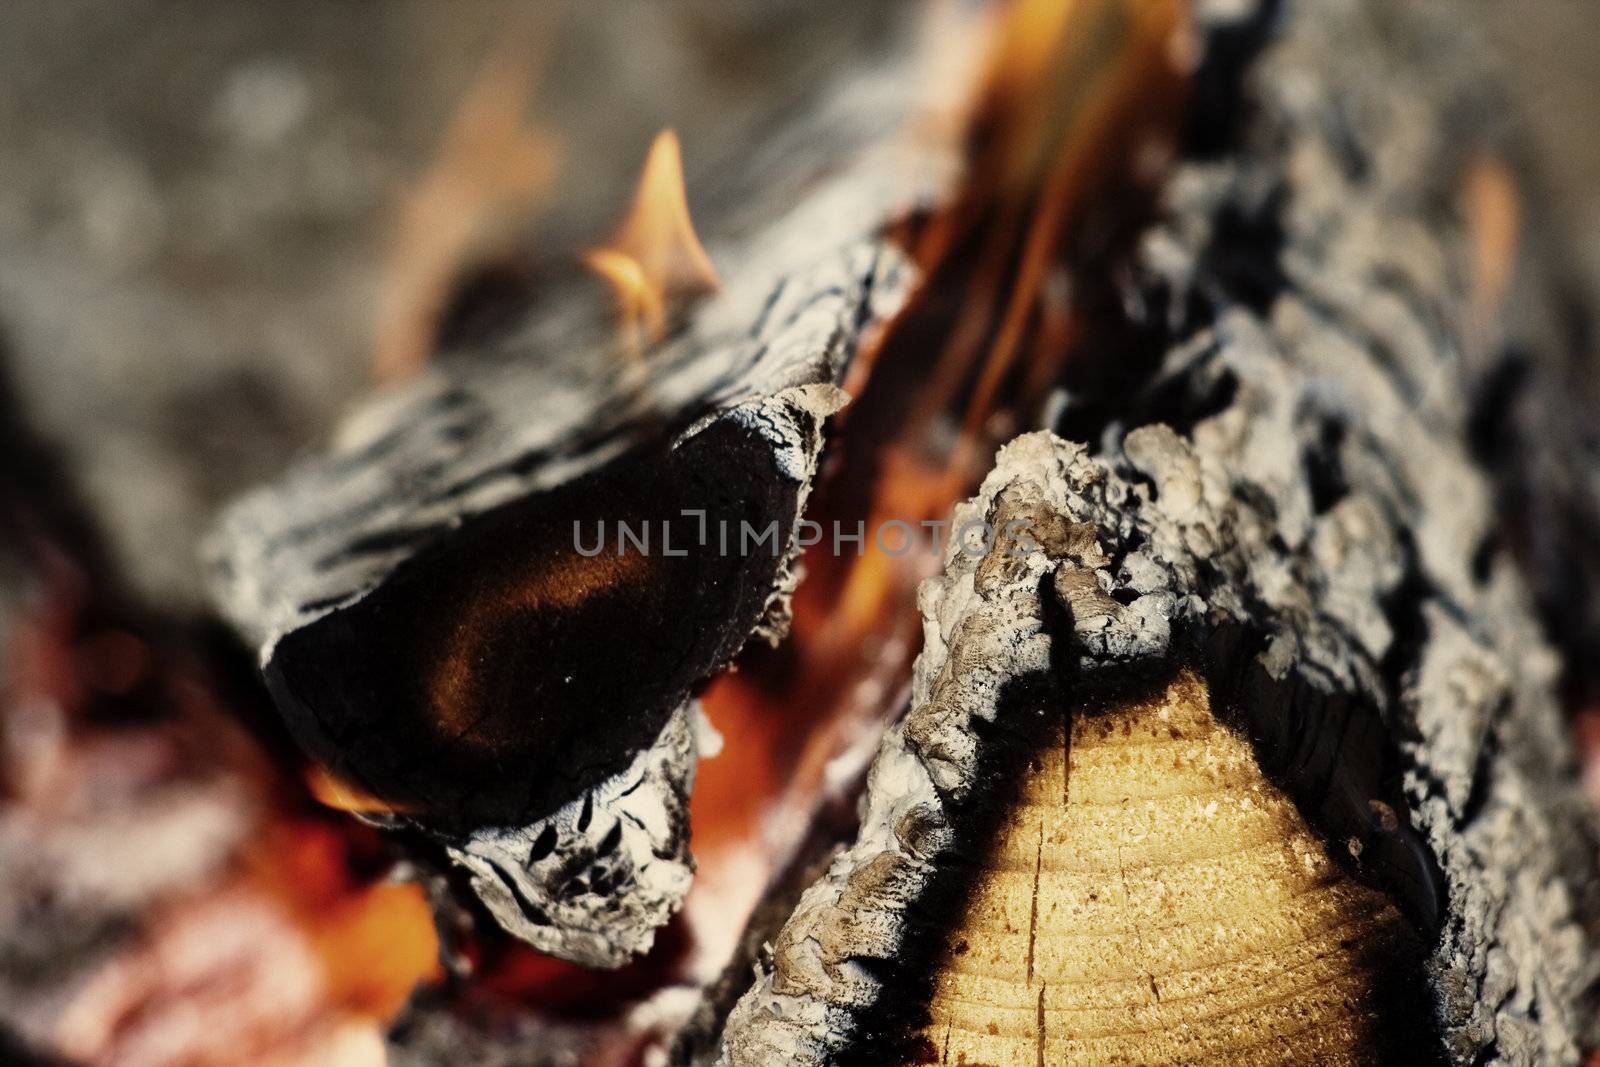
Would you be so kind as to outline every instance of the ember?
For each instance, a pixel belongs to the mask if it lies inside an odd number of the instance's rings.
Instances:
[[[392,862],[368,830],[317,816],[272,748],[240,728],[212,681],[181,647],[136,636],[136,625],[111,620],[89,578],[47,548],[41,558],[48,580],[33,592],[34,610],[17,624],[8,657],[16,665],[5,692],[5,759],[0,772],[12,795],[0,808],[0,844],[8,870],[22,871],[26,858],[59,857],[8,883],[3,919],[7,944],[39,951],[98,928],[108,947],[87,975],[69,976],[67,990],[13,989],[9,1019],[48,1033],[61,1050],[84,1064],[219,1067],[249,1062],[295,1067],[326,1063],[382,1065],[382,1027],[396,1016],[417,984],[439,976],[434,927],[418,886],[382,880]],[[26,937],[14,923],[43,925]]]

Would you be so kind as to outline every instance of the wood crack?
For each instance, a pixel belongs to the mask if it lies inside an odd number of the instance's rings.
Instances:
[[[1035,860],[1032,894],[1027,961],[1027,972],[1029,983],[1033,980],[1035,972],[1035,955],[1038,925],[1040,880],[1042,871],[1042,856],[1045,828],[1043,817],[1039,821],[1039,834]]]
[[[1036,1011],[1036,1033],[1037,1067],[1045,1067],[1047,1038],[1045,1006],[1046,985],[1041,984],[1038,995]]]

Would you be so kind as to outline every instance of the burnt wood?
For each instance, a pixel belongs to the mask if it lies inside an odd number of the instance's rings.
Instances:
[[[820,457],[826,420],[848,399],[839,387],[864,339],[902,300],[913,270],[878,229],[949,171],[938,147],[886,137],[840,160],[837,145],[773,179],[765,217],[746,206],[707,245],[728,278],[720,292],[682,311],[672,335],[641,356],[625,351],[610,313],[595,315],[598,282],[559,284],[516,325],[470,354],[456,353],[354,412],[327,453],[298,461],[278,483],[246,495],[226,512],[208,546],[218,605],[256,647],[272,694],[298,741],[333,773],[379,801],[368,820],[429,835],[472,872],[472,885],[505,928],[545,950],[593,965],[617,966],[647,946],[690,882],[685,804],[696,758],[692,692],[755,636],[774,642],[786,631],[799,519]],[[864,107],[874,129],[905,102],[876,75],[843,79],[835,99],[799,127],[817,144],[859,145]]]
[[[1207,49],[1196,106],[1215,109],[1167,183],[1161,221],[1142,237],[1120,289],[1128,318],[1075,368],[1056,431],[1016,439],[957,520],[1026,518],[1039,542],[1017,559],[1000,548],[979,560],[955,552],[921,599],[929,641],[918,663],[912,711],[888,739],[871,776],[858,839],[805,894],[723,1032],[723,1064],[939,1062],[939,1050],[923,1044],[931,971],[1047,705],[1086,706],[1107,693],[1138,693],[1186,664],[1205,675],[1222,719],[1251,740],[1258,761],[1354,874],[1400,903],[1425,951],[1402,1036],[1424,1055],[1456,1063],[1577,1063],[1592,1031],[1597,844],[1558,700],[1559,659],[1541,634],[1526,577],[1496,536],[1502,500],[1472,443],[1472,243],[1458,193],[1469,163],[1495,147],[1492,92],[1480,83],[1473,32],[1450,4],[1201,5]]]

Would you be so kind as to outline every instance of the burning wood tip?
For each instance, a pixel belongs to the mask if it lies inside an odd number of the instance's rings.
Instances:
[[[674,130],[667,128],[657,134],[647,155],[630,211],[608,244],[588,251],[583,262],[614,287],[622,315],[625,348],[635,354],[666,335],[671,302],[716,291],[722,282],[694,230],[687,203],[680,142]]]

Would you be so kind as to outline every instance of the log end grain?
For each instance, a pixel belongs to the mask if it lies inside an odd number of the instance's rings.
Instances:
[[[911,1062],[936,1050],[936,1062],[1012,1067],[1101,1063],[1374,1063],[1397,1051],[1408,1033],[1428,1031],[1419,966],[1423,952],[1398,909],[1382,892],[1356,882],[1332,858],[1285,793],[1263,776],[1249,742],[1215,720],[1206,683],[1185,671],[1153,695],[1072,710],[1023,770],[1017,796],[979,861],[969,898],[938,965],[926,1025],[911,1043]]]

